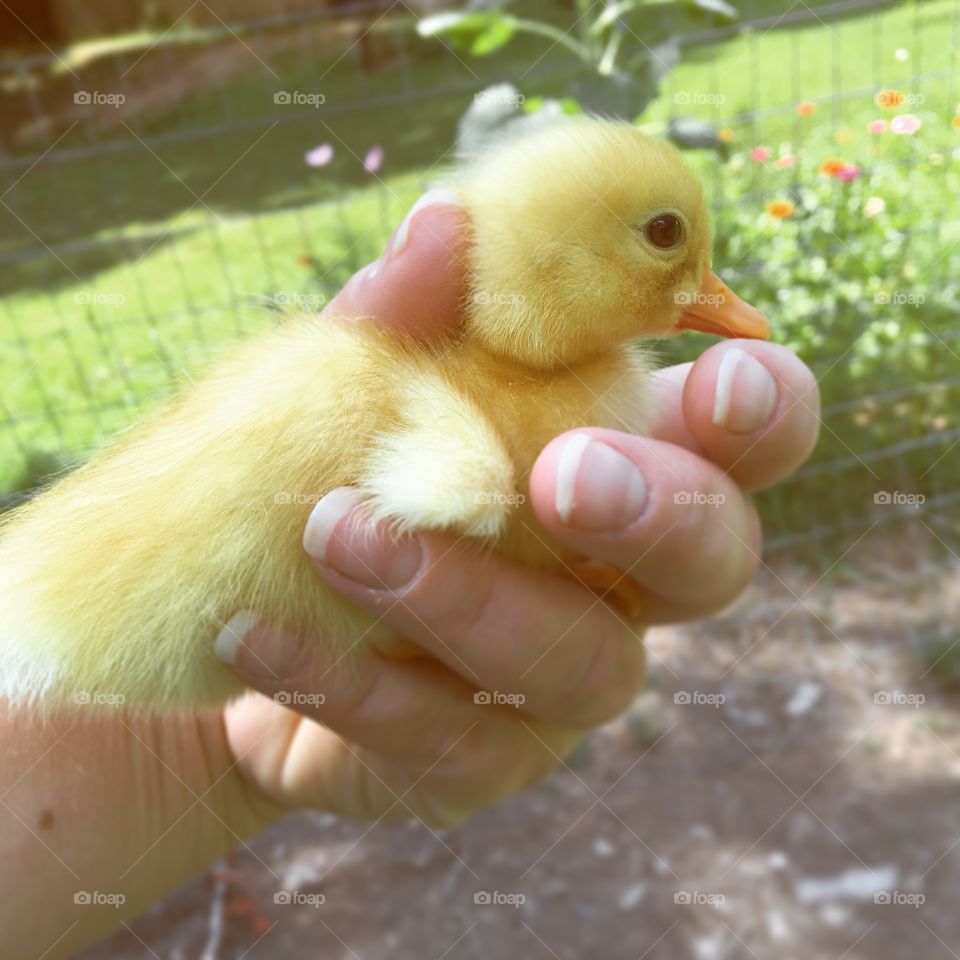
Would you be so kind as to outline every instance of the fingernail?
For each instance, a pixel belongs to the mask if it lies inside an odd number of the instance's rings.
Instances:
[[[229,665],[240,668],[243,673],[251,677],[260,677],[268,681],[278,681],[294,676],[305,653],[303,645],[295,638],[286,636],[263,627],[254,631],[260,624],[260,618],[248,611],[239,611],[233,615],[220,631],[215,642],[215,654],[218,659]]]
[[[303,540],[305,551],[318,562],[363,585],[377,589],[397,589],[411,580],[420,567],[422,553],[419,541],[415,536],[394,537],[389,531],[363,518],[357,493],[349,488],[341,488],[331,492],[318,502],[308,519]],[[350,521],[341,523],[348,516]]]
[[[409,239],[410,224],[415,216],[425,208],[432,205],[445,204],[460,207],[462,205],[458,197],[450,191],[442,188],[434,188],[426,192],[419,198],[408,212],[396,230],[385,254],[385,259],[392,259],[398,256],[405,248]],[[375,264],[376,270],[371,276],[375,276],[379,269],[379,264]]]
[[[558,464],[555,493],[555,506],[562,522],[573,527],[594,532],[620,529],[630,525],[640,516],[647,499],[647,486],[643,475],[634,463],[614,448],[587,435],[577,433],[568,439],[561,453]]]
[[[258,617],[247,611],[241,611],[234,614],[219,632],[215,642],[215,656],[225,663],[233,665],[236,661],[237,651],[243,643],[244,638],[258,622]]]
[[[778,393],[776,382],[765,366],[745,350],[733,347],[724,352],[717,375],[713,420],[714,424],[722,427],[734,434],[747,434],[759,429],[769,422],[777,403]]]

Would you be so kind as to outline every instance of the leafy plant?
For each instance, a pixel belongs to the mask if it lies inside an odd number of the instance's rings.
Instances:
[[[443,38],[459,51],[474,56],[486,56],[508,44],[519,32],[539,36],[569,53],[582,66],[570,92],[586,109],[630,119],[639,116],[656,94],[659,81],[680,60],[679,36],[684,32],[735,19],[738,11],[724,0],[619,0],[602,5],[586,0],[577,0],[575,24],[565,28],[543,19],[521,17],[500,6],[477,10],[440,12],[420,20],[417,29],[421,36]]]
[[[715,186],[714,265],[739,294],[765,311],[771,319],[775,340],[798,352],[818,377],[823,407],[823,428],[813,463],[798,479],[760,497],[773,533],[802,533],[814,525],[860,524],[864,515],[880,520],[897,508],[894,490],[907,517],[917,502],[931,501],[955,488],[955,473],[948,465],[960,439],[960,341],[957,317],[960,289],[960,147],[951,147],[956,120],[933,111],[920,112],[914,134],[899,135],[877,118],[877,110],[868,98],[849,127],[834,131],[829,123],[805,118],[794,142],[759,144],[735,140],[729,162],[708,153],[691,157],[708,186]],[[704,344],[682,337],[663,346],[667,360],[690,359]]]

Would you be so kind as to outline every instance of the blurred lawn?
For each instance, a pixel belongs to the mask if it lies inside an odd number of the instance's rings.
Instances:
[[[207,361],[212,350],[279,316],[263,305],[272,299],[314,305],[330,295],[356,267],[376,256],[393,226],[427,181],[444,170],[424,161],[443,157],[474,90],[495,79],[511,77],[527,96],[559,94],[573,71],[558,50],[550,51],[523,80],[516,80],[544,50],[542,42],[524,38],[488,61],[469,61],[478,78],[415,39],[417,73],[360,75],[351,64],[304,66],[304,57],[280,53],[270,62],[280,81],[256,67],[134,125],[137,137],[150,138],[246,117],[267,119],[212,138],[184,139],[37,167],[4,171],[7,208],[0,208],[0,291],[0,426],[0,492],[17,486],[34,451],[67,449],[78,454],[130,421]],[[903,217],[921,218],[930,227],[927,254],[938,271],[923,270],[923,283],[953,297],[948,278],[960,276],[954,259],[936,256],[950,241],[960,185],[953,148],[960,136],[949,124],[956,106],[956,4],[942,0],[821,24],[752,34],[690,50],[642,120],[657,121],[677,112],[713,120],[734,131],[732,165],[704,154],[697,161],[719,206],[717,266],[746,272],[739,285],[775,318],[790,313],[774,335],[824,367],[872,320],[896,323],[895,314],[872,311],[872,276],[902,255]],[[812,201],[815,224],[772,222],[762,211],[778,195],[802,200],[800,182],[818,181],[816,166],[829,153],[848,154],[865,168],[877,163],[878,173],[832,195],[847,211],[846,222],[826,221],[826,194],[841,185],[819,184]],[[923,135],[892,144],[885,156],[875,156],[864,125],[882,112],[872,105],[870,88],[877,83],[922,96]],[[824,309],[824,269],[844,281],[862,279],[861,289],[831,305],[843,314],[828,319],[836,335],[824,337],[806,314]],[[272,105],[271,90],[323,90],[327,104],[314,115],[291,117]],[[356,100],[441,88],[464,83],[464,92],[440,93],[421,103],[387,105],[367,111],[348,108]],[[863,222],[857,205],[874,185],[900,207],[903,216]],[[780,172],[752,163],[747,150],[760,143],[801,158],[797,169]],[[825,232],[839,234],[855,225],[856,244],[871,250],[840,262]],[[897,381],[879,365],[861,385],[839,383],[834,400]],[[306,150],[325,140],[335,146],[335,161],[321,170],[310,170],[303,160]],[[362,170],[362,158],[375,142],[386,146],[381,184]],[[722,104],[674,107],[677,93],[722,94]],[[796,275],[795,311],[786,311],[777,292]],[[792,107],[799,100],[823,101],[814,117],[799,119]],[[57,256],[22,257],[21,249],[62,244]],[[764,261],[777,264],[764,283],[743,269]],[[87,135],[78,126],[59,146],[82,147]],[[930,323],[945,331],[953,314],[939,306]],[[862,90],[855,97],[830,99],[835,92]],[[909,49],[907,61],[894,60],[897,46]],[[943,154],[939,165],[925,160],[931,150]],[[814,251],[824,263],[805,263]],[[703,347],[693,339],[681,351]]]

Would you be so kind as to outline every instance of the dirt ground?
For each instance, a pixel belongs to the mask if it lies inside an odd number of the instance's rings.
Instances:
[[[464,960],[494,957],[705,960],[791,958],[837,960],[956,957],[960,944],[960,703],[937,681],[920,651],[929,636],[960,639],[960,557],[934,562],[926,539],[867,537],[825,580],[785,564],[767,569],[736,607],[711,623],[652,631],[650,684],[628,715],[600,730],[551,780],[457,829],[437,834],[420,825],[351,824],[318,814],[294,815],[141,917],[132,927],[82,954],[83,960],[227,960],[308,957],[378,960]],[[277,890],[296,891],[297,903],[275,903]]]

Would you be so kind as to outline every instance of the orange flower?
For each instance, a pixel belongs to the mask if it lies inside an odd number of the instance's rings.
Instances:
[[[797,103],[796,108],[796,113],[801,116],[811,116],[816,112],[817,108],[816,104],[808,101]]]
[[[892,89],[888,89],[879,91],[875,98],[875,102],[878,106],[888,108],[896,108],[903,104],[905,96],[902,92]]]
[[[787,200],[776,200],[769,203],[766,208],[768,214],[773,217],[779,219],[783,219],[792,215],[795,209],[795,205],[791,202]]]
[[[728,128],[723,128],[718,133],[718,137],[721,141],[725,142],[729,142],[733,140],[734,134],[732,130]]]
[[[311,256],[306,254],[300,254],[297,258],[298,264],[305,267],[309,267],[313,266],[313,260]]]
[[[819,173],[824,176],[834,177],[838,175],[847,165],[846,161],[838,157],[829,157],[820,164],[819,169]]]
[[[955,114],[951,119],[951,126],[955,129],[960,129],[960,114]]]

